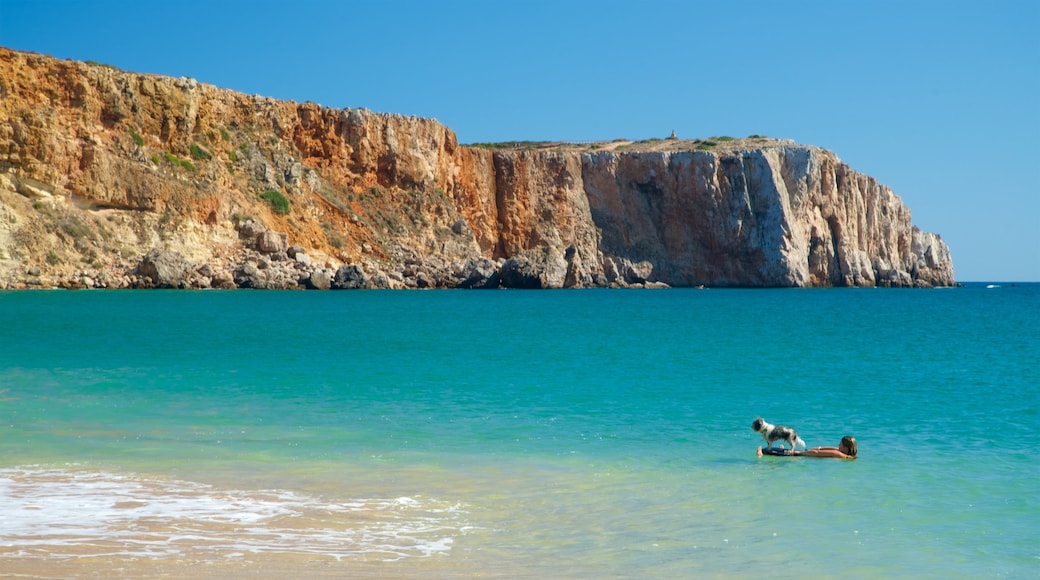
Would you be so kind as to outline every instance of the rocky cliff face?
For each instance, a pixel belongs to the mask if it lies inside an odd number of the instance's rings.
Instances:
[[[917,231],[903,202],[875,179],[855,172],[827,150],[761,138],[720,142],[657,140],[647,142],[489,148],[459,146],[453,132],[433,120],[286,102],[219,89],[196,81],[127,73],[107,67],[0,49],[0,287],[154,287],[342,288],[672,286],[933,286],[954,284],[950,251],[937,235]]]

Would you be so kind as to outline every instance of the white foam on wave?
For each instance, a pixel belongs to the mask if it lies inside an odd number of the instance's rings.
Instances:
[[[252,553],[273,553],[327,555],[338,559],[354,557],[393,560],[412,557],[427,557],[449,551],[454,538],[471,529],[464,520],[465,512],[459,504],[424,498],[355,499],[335,502],[289,491],[271,490],[256,491],[224,490],[203,484],[85,470],[24,467],[0,469],[0,557],[71,557],[92,556],[169,557],[204,551],[229,557]]]

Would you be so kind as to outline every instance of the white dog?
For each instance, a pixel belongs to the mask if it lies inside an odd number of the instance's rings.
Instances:
[[[771,449],[776,441],[786,441],[792,450],[798,445],[805,448],[806,444],[798,435],[795,430],[789,427],[772,425],[760,417],[754,420],[752,424],[752,429],[761,434],[768,445]]]

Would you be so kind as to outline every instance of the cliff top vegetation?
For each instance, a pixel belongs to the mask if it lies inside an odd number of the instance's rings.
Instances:
[[[491,150],[566,151],[591,152],[598,151],[640,152],[675,151],[731,151],[762,148],[770,145],[795,144],[791,140],[777,139],[759,135],[752,135],[742,138],[727,136],[716,136],[700,139],[680,139],[674,136],[666,138],[651,138],[640,140],[633,140],[621,138],[608,141],[510,141],[490,143],[471,143],[466,146]]]

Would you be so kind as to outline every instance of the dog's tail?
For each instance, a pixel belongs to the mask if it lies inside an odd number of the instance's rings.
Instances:
[[[794,444],[795,449],[799,446],[804,447],[802,448],[807,448],[806,444],[801,438],[796,436],[796,438]]]

